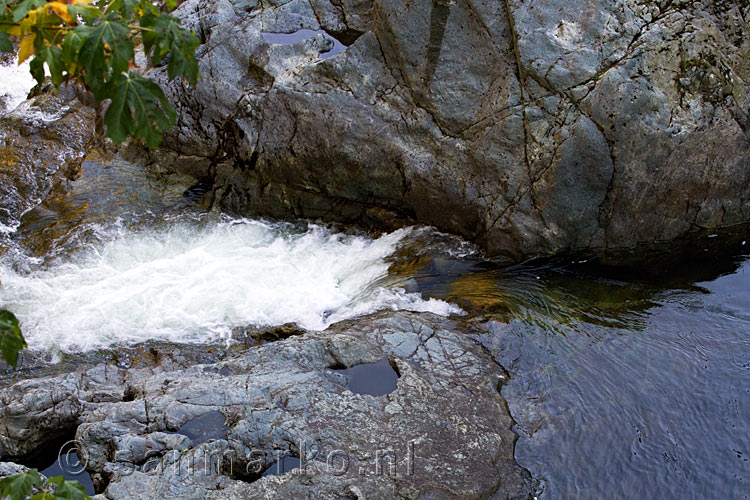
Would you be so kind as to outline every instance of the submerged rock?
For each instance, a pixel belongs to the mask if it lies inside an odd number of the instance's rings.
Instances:
[[[75,430],[78,455],[108,499],[299,498],[526,498],[534,485],[527,472],[514,462],[512,420],[498,391],[506,375],[485,350],[453,321],[427,314],[383,313],[334,326],[324,332],[313,332],[254,347],[218,362],[186,366],[165,351],[154,365],[125,370],[105,363],[62,376],[16,382],[0,395],[0,440],[6,457],[18,459],[38,449],[55,436]],[[349,391],[347,377],[339,370],[388,359],[383,370],[398,373],[395,389],[385,380],[389,392],[381,397]],[[270,468],[281,462],[300,466],[283,474]]]
[[[179,125],[156,160],[177,163],[214,183],[212,203],[229,211],[285,217],[309,217],[389,226],[413,219],[479,241],[493,254],[522,258],[564,252],[615,252],[680,240],[690,232],[727,227],[750,220],[750,103],[747,99],[750,68],[749,4],[735,1],[666,2],[557,0],[539,3],[518,1],[290,0],[282,2],[188,0],[177,12],[204,41],[197,53],[203,78],[193,90],[178,82],[169,87],[170,98],[179,111]],[[263,33],[292,33],[304,28],[322,33],[289,45],[269,43]],[[324,59],[332,45],[329,35],[349,46],[345,51]]]

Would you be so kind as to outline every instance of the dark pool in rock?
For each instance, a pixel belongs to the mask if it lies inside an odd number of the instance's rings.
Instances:
[[[299,458],[291,456],[285,456],[275,462],[261,474],[264,476],[281,475],[292,471],[300,467],[301,463]]]
[[[87,495],[93,496],[95,493],[94,486],[90,476],[83,467],[78,456],[75,452],[71,451],[63,455],[51,465],[39,471],[44,475],[49,478],[61,476],[68,481],[78,481],[85,489]]]
[[[353,366],[349,368],[337,370],[347,378],[347,388],[352,392],[358,394],[365,394],[375,396],[381,396],[389,394],[397,388],[398,375],[387,358],[373,363],[365,363]]]
[[[63,477],[67,481],[76,481],[82,485],[88,495],[94,495],[95,491],[91,476],[85,467],[85,463],[80,458],[77,452],[75,437],[74,433],[68,432],[51,440],[39,449],[23,457],[17,457],[12,459],[17,463],[30,468],[36,469],[47,478]],[[5,460],[0,455],[0,462]]]
[[[190,420],[180,427],[176,432],[185,435],[191,439],[193,446],[212,440],[223,439],[227,438],[227,429],[224,425],[224,416],[218,411],[212,411]]]
[[[332,41],[333,45],[332,49],[319,55],[321,59],[328,59],[346,50],[347,46],[337,39],[322,30],[301,29],[292,33],[280,33],[264,32],[262,35],[265,41],[271,44],[292,45],[309,39],[319,34]]]

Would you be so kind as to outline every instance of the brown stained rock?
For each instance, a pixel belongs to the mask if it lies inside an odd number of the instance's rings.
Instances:
[[[0,117],[0,223],[8,227],[15,227],[21,215],[44,199],[53,187],[55,174],[71,175],[95,138],[94,121],[94,111],[78,102],[72,89],[65,88],[57,94],[48,89],[37,96],[23,103],[15,110]]]

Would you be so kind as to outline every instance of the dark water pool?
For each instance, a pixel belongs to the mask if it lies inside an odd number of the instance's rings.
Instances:
[[[339,370],[347,379],[347,388],[352,392],[356,394],[365,394],[375,396],[382,396],[392,393],[397,387],[398,375],[387,358],[373,363],[365,363],[353,366],[349,368]]]
[[[658,498],[750,499],[750,261],[746,256],[703,261],[684,266],[668,276],[644,279],[635,271],[612,276],[573,265],[528,266],[497,269],[472,263],[427,258],[410,273],[421,292],[455,301],[486,320],[478,337],[510,372],[511,379],[502,390],[517,424],[516,459],[541,481],[540,499]]]
[[[273,44],[292,45],[309,39],[319,34],[332,41],[333,47],[331,50],[320,54],[320,59],[328,59],[346,50],[347,46],[337,39],[331,36],[323,30],[301,29],[293,33],[277,33],[265,32],[261,35],[267,43]]]
[[[95,492],[93,483],[89,473],[85,471],[78,456],[73,450],[66,454],[62,454],[55,462],[39,471],[46,477],[50,478],[62,476],[67,481],[78,481],[84,488],[87,495],[93,496]]]

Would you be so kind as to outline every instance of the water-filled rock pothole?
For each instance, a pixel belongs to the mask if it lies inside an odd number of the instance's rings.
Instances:
[[[5,457],[3,458],[30,468],[35,468],[47,478],[62,476],[66,481],[74,480],[83,485],[88,495],[92,495],[96,493],[91,476],[85,469],[85,465],[80,459],[76,451],[75,430],[73,429],[54,439],[45,443],[32,453],[19,458]]]
[[[297,457],[287,455],[274,462],[260,475],[263,476],[282,475],[300,467],[301,465],[301,460]]]
[[[67,481],[76,480],[84,487],[87,495],[92,496],[96,493],[92,479],[89,473],[85,470],[81,461],[76,452],[71,450],[66,453],[64,452],[55,460],[53,464],[39,471],[48,478],[61,476]]]
[[[375,396],[381,396],[389,394],[397,388],[397,382],[399,374],[394,365],[387,359],[383,359],[373,363],[365,363],[346,368],[335,366],[331,368],[345,375],[347,379],[347,389],[356,394],[365,394]]]
[[[179,428],[176,433],[184,435],[191,439],[193,446],[212,440],[226,439],[228,430],[224,423],[224,416],[218,411],[212,411],[198,417],[191,419]]]
[[[339,40],[328,33],[324,30],[319,30],[301,29],[293,33],[278,33],[262,32],[263,39],[269,44],[290,45],[307,40],[318,34],[322,34],[333,42],[333,48],[326,52],[320,54],[320,59],[328,59],[346,50],[347,46]]]

